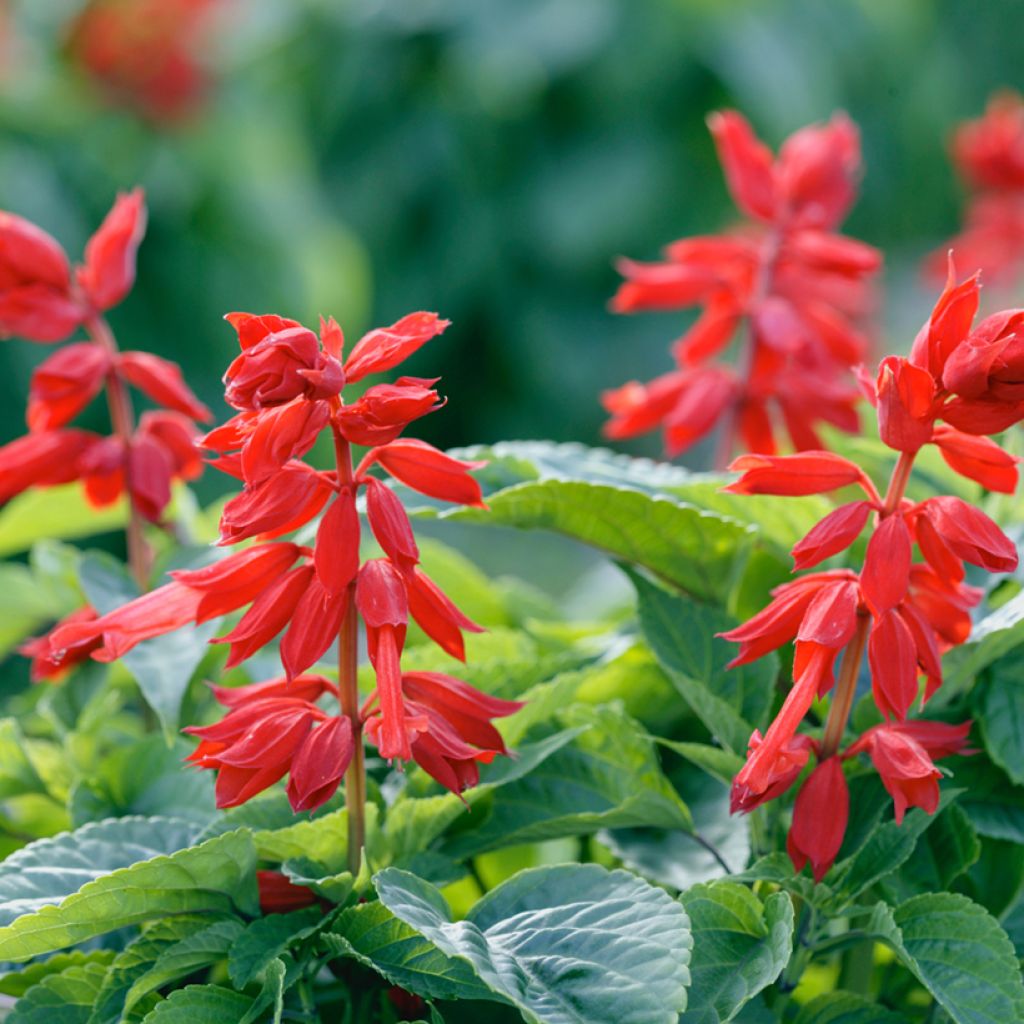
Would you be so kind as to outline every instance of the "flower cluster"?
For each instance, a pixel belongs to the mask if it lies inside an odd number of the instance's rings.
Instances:
[[[992,282],[1012,284],[1024,269],[1024,98],[1010,90],[992,96],[983,117],[960,125],[954,136],[952,147],[953,161],[969,192],[963,230],[953,239],[926,260],[925,269],[927,276],[940,279],[945,270],[946,252],[953,246],[962,265],[980,269]]]
[[[370,471],[378,467],[406,486],[439,500],[482,506],[481,489],[469,471],[483,464],[458,460],[421,441],[399,436],[411,422],[441,406],[433,381],[409,377],[371,386],[349,405],[340,399],[344,386],[398,365],[448,325],[432,313],[415,313],[359,339],[343,361],[343,333],[333,320],[322,322],[319,334],[280,316],[229,315],[242,350],[225,374],[226,398],[238,414],[200,441],[217,456],[213,464],[244,482],[243,490],[222,510],[220,545],[257,542],[202,569],[171,572],[172,581],[108,614],[60,625],[34,653],[58,665],[86,657],[109,662],[145,639],[249,607],[234,628],[213,642],[230,644],[227,666],[237,666],[279,636],[284,678],[214,693],[230,710],[217,725],[190,730],[202,739],[191,761],[218,771],[217,802],[222,808],[242,803],[288,774],[288,795],[296,811],[315,808],[332,796],[367,734],[385,760],[415,761],[454,793],[476,784],[479,764],[507,751],[491,719],[510,714],[521,705],[484,695],[458,679],[440,673],[402,672],[400,661],[410,618],[449,655],[465,660],[463,631],[480,631],[422,570],[410,521],[396,493]],[[356,692],[357,629],[361,618],[378,687],[360,709]],[[301,460],[325,429],[333,438],[337,466],[320,471]],[[383,556],[361,561],[357,496],[364,494],[366,517]],[[307,672],[336,642],[339,646],[339,687]],[[321,516],[312,546],[280,539]],[[341,699],[342,715],[326,713],[316,702],[328,692]],[[369,448],[353,469],[351,445]]]
[[[724,234],[680,240],[667,247],[664,262],[643,264],[624,259],[618,266],[625,279],[612,302],[613,309],[622,313],[702,307],[696,322],[672,347],[676,369],[648,383],[631,382],[602,396],[610,416],[605,435],[620,440],[662,427],[667,455],[674,457],[722,423],[722,451],[729,453],[740,443],[748,452],[776,452],[781,425],[796,449],[821,448],[817,427],[824,421],[851,432],[858,428],[858,393],[848,370],[864,359],[867,343],[861,327],[872,306],[870,279],[880,267],[881,255],[875,248],[834,232],[854,201],[860,169],[859,133],[846,116],[836,114],[828,124],[809,126],[789,137],[775,160],[740,114],[730,111],[711,115],[709,124],[733,201],[750,222]],[[746,325],[748,338],[735,367],[714,361]]]
[[[859,486],[864,497],[838,506],[792,549],[796,569],[808,569],[850,548],[870,521],[872,526],[861,570],[838,569],[809,573],[774,590],[771,603],[746,623],[722,635],[741,645],[733,665],[748,662],[795,640],[793,685],[768,732],[752,736],[747,761],[732,784],[733,811],[747,811],[782,794],[798,779],[813,753],[817,762],[797,796],[788,847],[797,871],[809,860],[819,881],[838,854],[846,827],[848,795],[841,762],[866,752],[894,801],[898,823],[909,806],[935,812],[939,798],[937,758],[963,751],[970,725],[906,720],[924,679],[922,704],[942,685],[941,653],[967,639],[971,627],[970,610],[982,593],[965,582],[965,562],[993,572],[1012,572],[1019,562],[1015,545],[986,514],[958,497],[940,496],[914,502],[904,496],[916,454],[925,445],[935,445],[952,469],[992,490],[1011,494],[1017,485],[1016,459],[984,435],[1004,429],[1024,416],[1024,309],[997,313],[970,329],[979,304],[977,277],[958,284],[951,279],[907,357],[883,358],[876,379],[864,382],[877,411],[882,440],[900,454],[884,498],[859,466],[835,454],[816,450],[788,456],[747,455],[733,463],[742,475],[726,489],[742,494],[806,495]],[[885,721],[842,748],[864,649],[868,656],[874,702]],[[834,691],[822,739],[797,732],[814,700]],[[843,651],[837,680],[832,666]]]
[[[83,326],[90,338],[61,347],[37,367],[31,378],[27,414],[28,434],[0,448],[0,501],[6,501],[30,487],[46,487],[81,479],[88,500],[96,507],[110,504],[127,491],[134,514],[158,523],[170,500],[172,480],[192,480],[202,472],[202,461],[195,447],[195,420],[210,420],[210,413],[185,384],[178,365],[145,351],[119,351],[102,314],[125,299],[135,280],[136,253],[146,227],[146,210],[141,189],[119,197],[102,224],[86,245],[84,262],[73,270],[60,244],[40,228],[13,214],[0,211],[0,336],[17,336],[44,344],[61,342]],[[113,431],[110,437],[67,426],[104,389],[107,393]],[[135,426],[126,386],[134,387],[161,408],[145,412]]]
[[[75,19],[69,31],[68,50],[73,61],[117,104],[134,108],[154,122],[175,121],[192,112],[209,87],[209,74],[198,54],[213,11],[221,0],[91,0]]]

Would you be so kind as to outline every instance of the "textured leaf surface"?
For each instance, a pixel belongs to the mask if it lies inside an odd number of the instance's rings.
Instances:
[[[448,956],[409,925],[395,916],[382,902],[359,904],[344,911],[334,923],[332,932],[320,937],[327,947],[341,955],[350,956],[377,971],[391,983],[429,999],[455,999],[492,1000],[497,997],[476,975],[472,967],[462,959]]]
[[[88,963],[70,966],[57,973],[51,974],[32,988],[19,1000],[11,1014],[5,1018],[7,1024],[87,1024],[92,1011],[92,1007],[102,985],[108,967],[104,962],[92,960]]]
[[[881,1007],[877,1002],[868,1000],[852,993],[836,992],[816,997],[803,1006],[792,1024],[905,1024],[904,1018]]]
[[[322,911],[317,906],[286,914],[273,914],[257,919],[236,935],[230,951],[229,974],[234,985],[240,989],[252,981],[277,957],[291,945],[313,933],[323,917]]]
[[[614,706],[594,708],[579,704],[562,715],[562,724],[570,728],[586,727],[581,733],[530,772],[495,790],[492,799],[480,808],[483,816],[472,827],[444,844],[441,851],[457,859],[509,845],[569,835],[581,835],[607,828],[654,826],[692,830],[690,813],[661,770],[653,744],[639,725]]]
[[[1024,688],[1021,684],[1020,654],[1010,654],[992,666],[986,683],[981,692],[977,716],[986,750],[992,759],[1003,768],[1012,780],[1019,785],[1024,784]]]
[[[144,1018],[144,1024],[236,1024],[244,1019],[247,1013],[253,1009],[254,999],[224,987],[215,985],[191,985],[173,992]]]
[[[550,1024],[674,1024],[685,1005],[692,940],[685,911],[664,892],[623,871],[609,872],[596,865],[568,865],[524,870],[498,886],[475,905],[464,921],[452,922],[449,908],[438,890],[409,873],[391,868],[374,878],[381,900],[391,911],[449,956],[464,958],[488,987],[517,1006],[528,1021]]]
[[[256,854],[249,832],[235,831],[163,857],[145,843],[147,827],[177,845],[190,834],[191,826],[151,819],[124,819],[96,824],[45,843],[35,843],[7,859],[0,875],[0,890],[11,894],[0,907],[9,925],[0,929],[0,960],[18,961],[69,946],[114,929],[168,914],[229,911],[234,905],[249,913],[256,909],[255,872]],[[90,848],[105,860],[98,866],[89,860]],[[75,836],[85,838],[76,850]]]
[[[718,882],[708,885],[696,885],[681,895],[680,900],[689,915],[693,939],[693,951],[690,962],[692,981],[688,995],[688,1008],[683,1020],[688,1024],[716,1024],[732,1020],[749,1000],[777,979],[786,965],[792,952],[794,913],[791,898],[784,892],[772,894],[764,904],[747,887],[729,882]]]
[[[734,669],[725,667],[736,654],[736,646],[714,636],[736,624],[723,612],[680,595],[671,594],[636,574],[630,574],[638,594],[638,610],[642,630],[655,655],[684,699],[718,741],[734,753],[744,753],[754,726],[763,726],[769,709],[774,681],[778,673],[778,661],[773,655]]]

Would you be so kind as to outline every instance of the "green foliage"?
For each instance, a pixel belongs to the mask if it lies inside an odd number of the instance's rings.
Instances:
[[[27,991],[18,1001],[13,1011],[5,1019],[14,1024],[88,1024],[94,1003],[101,989],[107,970],[107,965],[101,960],[93,959],[86,963],[71,965],[58,972],[50,974]]]
[[[439,891],[407,872],[389,868],[374,879],[382,904],[447,955],[465,960],[491,992],[515,1004],[533,1024],[578,1024],[580,1018],[596,1024],[672,1024],[685,1005],[691,942],[688,920],[681,907],[660,891],[624,872],[608,872],[594,865],[569,865],[521,871],[478,902],[464,921],[454,922]]]

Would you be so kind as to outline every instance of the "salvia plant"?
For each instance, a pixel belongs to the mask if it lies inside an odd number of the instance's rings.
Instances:
[[[403,375],[410,365],[443,368],[445,319],[417,311],[347,342],[334,318],[311,328],[279,314],[228,313],[237,349],[222,378],[228,414],[219,425],[166,357],[118,345],[115,308],[131,290],[147,217],[141,190],[120,197],[74,268],[57,240],[14,213],[0,213],[0,333],[53,348],[32,374],[25,434],[0,448],[0,532],[10,612],[1,637],[28,658],[33,686],[9,697],[0,728],[0,998],[17,1024],[473,1021],[560,1023],[1006,1024],[1024,1019],[1024,689],[1017,425],[1024,417],[1024,310],[982,311],[978,265],[1011,261],[973,220],[944,261],[946,284],[916,339],[879,359],[872,281],[882,258],[872,246],[838,234],[861,175],[857,128],[843,115],[796,132],[774,157],[735,111],[708,122],[742,223],[721,235],[673,242],[661,263],[623,262],[616,311],[700,309],[672,351],[672,372],[604,394],[612,439],[661,428],[669,456],[714,435],[725,471],[702,473],[578,445],[519,441],[445,452],[416,437],[418,421],[445,406],[438,378]],[[958,136],[956,153],[972,184],[1009,203],[1021,135],[1019,104],[1004,98]],[[229,497],[202,509],[189,487],[207,463],[227,479]],[[516,573],[489,579],[468,554],[503,552]],[[577,600],[549,597],[544,579],[578,576]]]

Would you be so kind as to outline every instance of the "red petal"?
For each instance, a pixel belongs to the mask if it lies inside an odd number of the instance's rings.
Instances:
[[[335,595],[343,593],[359,572],[360,525],[353,491],[346,487],[329,506],[318,527],[314,551],[314,562],[319,581],[328,593]]]
[[[206,423],[212,419],[211,411],[196,398],[185,382],[181,370],[177,364],[146,352],[123,352],[117,358],[118,370],[121,376],[159,405]]]
[[[347,608],[347,594],[343,592],[332,596],[315,577],[307,587],[294,612],[291,623],[282,640],[280,650],[282,662],[288,678],[293,679],[314,664],[330,647],[337,638]]]
[[[471,470],[481,468],[487,463],[478,461],[464,461],[448,455],[425,442],[413,439],[400,439],[372,451],[371,456],[394,478],[425,495],[446,501],[477,507],[485,507],[479,483],[469,474]]]
[[[794,569],[807,569],[850,547],[861,533],[873,506],[869,502],[859,501],[840,506],[819,522],[793,549]]]
[[[741,211],[761,221],[771,221],[775,214],[775,181],[772,155],[769,149],[756,138],[748,122],[737,111],[724,111],[711,114],[708,118],[708,125],[714,140],[732,198]]]
[[[903,720],[918,694],[917,647],[909,627],[895,611],[887,611],[873,624],[869,638],[868,651],[872,677],[872,685],[875,702],[882,714]]]
[[[887,517],[879,524],[868,543],[864,564],[860,577],[860,586],[865,599],[876,614],[880,614],[900,603],[907,594],[912,550],[910,534],[903,516],[898,514]]]
[[[427,342],[441,333],[449,326],[450,321],[440,319],[435,313],[419,312],[407,315],[389,327],[376,329],[363,336],[355,345],[344,364],[345,377],[350,383],[358,381],[369,374],[382,372],[397,366]]]
[[[147,214],[142,190],[137,188],[130,193],[119,195],[111,210],[99,228],[86,245],[84,266],[79,269],[78,278],[90,301],[97,310],[103,311],[121,302],[134,285],[136,271],[136,253],[146,229]]]

